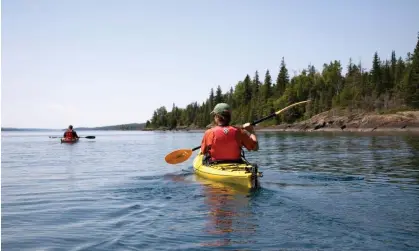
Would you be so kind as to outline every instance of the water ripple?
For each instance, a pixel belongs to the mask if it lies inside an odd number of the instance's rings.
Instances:
[[[248,160],[257,163],[265,175],[261,180],[262,189],[249,191],[203,179],[192,173],[191,160],[175,166],[164,163],[164,155],[175,149],[194,146],[201,141],[202,133],[140,132],[88,132],[98,137],[92,141],[85,140],[73,145],[61,144],[46,137],[49,133],[20,133],[2,134],[2,248],[8,250],[243,250],[419,250],[419,137],[402,135],[313,133],[264,133],[259,135],[261,151],[246,153]]]

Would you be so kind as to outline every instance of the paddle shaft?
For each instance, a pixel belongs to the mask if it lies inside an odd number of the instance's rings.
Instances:
[[[80,136],[82,137],[78,137],[81,138],[94,139],[96,137],[94,136]],[[49,138],[62,138],[64,137],[58,136],[49,136]]]
[[[306,103],[312,101],[310,100],[305,100],[307,101],[303,101],[295,103],[284,108],[265,117],[258,120],[252,122],[251,125],[253,126],[262,122],[266,120],[276,116],[292,107],[301,104]]]
[[[303,101],[295,103],[284,108],[267,116],[260,119],[256,120],[251,123],[252,126],[254,126],[264,121],[274,117],[290,108],[297,105],[304,103],[310,102],[312,100],[305,100],[307,101]],[[201,148],[201,146],[198,146],[192,149],[192,151],[193,151],[197,150]]]
[[[201,148],[201,146],[197,146],[197,147],[190,149],[181,149],[174,151],[165,156],[165,161],[170,164],[178,164],[183,162],[187,160],[192,154],[192,152]],[[277,115],[286,110],[296,105],[312,101],[310,100],[306,100],[308,101],[302,101],[291,105],[286,107],[281,110],[271,114],[265,117],[258,120],[252,122],[251,125],[253,126],[259,123],[276,116]]]
[[[258,120],[252,122],[251,125],[254,126],[266,120],[276,116],[277,114],[275,113],[273,113],[265,117]]]

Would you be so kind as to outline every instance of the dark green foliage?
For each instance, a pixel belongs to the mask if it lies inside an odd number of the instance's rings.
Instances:
[[[364,69],[360,63],[356,64],[350,58],[345,76],[343,75],[341,62],[335,60],[323,65],[323,69],[319,72],[311,64],[299,74],[290,79],[284,58],[282,58],[276,81],[273,85],[269,70],[266,71],[263,84],[260,80],[258,71],[255,72],[253,79],[248,75],[223,95],[220,85],[215,92],[211,88],[209,98],[200,104],[196,102],[190,104],[185,108],[178,108],[173,104],[171,112],[167,112],[165,107],[161,107],[154,111],[152,118],[146,124],[146,128],[174,128],[180,126],[188,126],[204,128],[212,122],[211,112],[216,103],[225,102],[230,104],[233,110],[232,124],[242,124],[262,117],[296,102],[310,99],[314,101],[304,106],[295,107],[272,120],[261,123],[267,125],[279,124],[283,122],[291,123],[300,120],[309,118],[314,115],[331,109],[340,107],[355,111],[377,111],[382,112],[399,109],[419,108],[419,33],[418,40],[413,53],[408,53],[406,59],[396,58],[396,52],[392,51],[390,60],[381,61],[377,53],[374,54],[372,67],[369,72]]]
[[[407,104],[413,107],[418,108],[419,108],[419,32],[418,35],[418,40],[412,56],[412,59],[411,64],[407,71],[407,73],[405,77],[405,82],[406,100]]]
[[[222,92],[221,87],[218,85],[216,92],[215,100],[215,104],[219,103],[223,103],[224,101],[224,100]]]
[[[272,98],[272,81],[271,76],[269,72],[269,70],[267,70],[265,76],[264,82],[262,86],[262,102],[267,102],[267,101],[271,96]]]
[[[284,58],[282,58],[281,63],[280,70],[276,81],[275,92],[275,97],[280,97],[284,94],[286,87],[289,83],[289,78],[288,71],[285,64]]]
[[[371,72],[371,81],[370,85],[374,88],[372,89],[376,91],[374,92],[379,95],[380,94],[383,92],[382,80],[381,71],[381,64],[380,59],[377,52],[376,51],[374,55],[373,62]]]

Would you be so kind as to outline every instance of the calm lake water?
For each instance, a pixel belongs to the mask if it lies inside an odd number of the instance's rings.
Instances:
[[[246,153],[248,160],[258,163],[263,175],[260,190],[250,193],[201,179],[193,173],[191,157],[187,162],[175,166],[166,164],[164,158],[167,153],[179,148],[191,148],[200,144],[202,133],[168,132],[100,132],[79,132],[79,136],[96,135],[96,140],[82,139],[75,145],[61,144],[58,139],[50,139],[47,135],[61,135],[56,132],[2,132],[1,161],[1,199],[2,205],[1,234],[2,250],[240,250],[419,250],[419,136],[404,134],[395,135],[342,133],[259,133],[260,152]]]

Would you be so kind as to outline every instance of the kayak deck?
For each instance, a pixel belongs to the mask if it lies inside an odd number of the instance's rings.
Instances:
[[[199,153],[195,158],[193,162],[193,167],[196,174],[200,176],[211,180],[238,185],[253,189],[259,187],[258,177],[263,175],[257,170],[257,165],[252,164],[248,163],[220,163],[207,165],[203,164],[203,157],[205,156]]]

